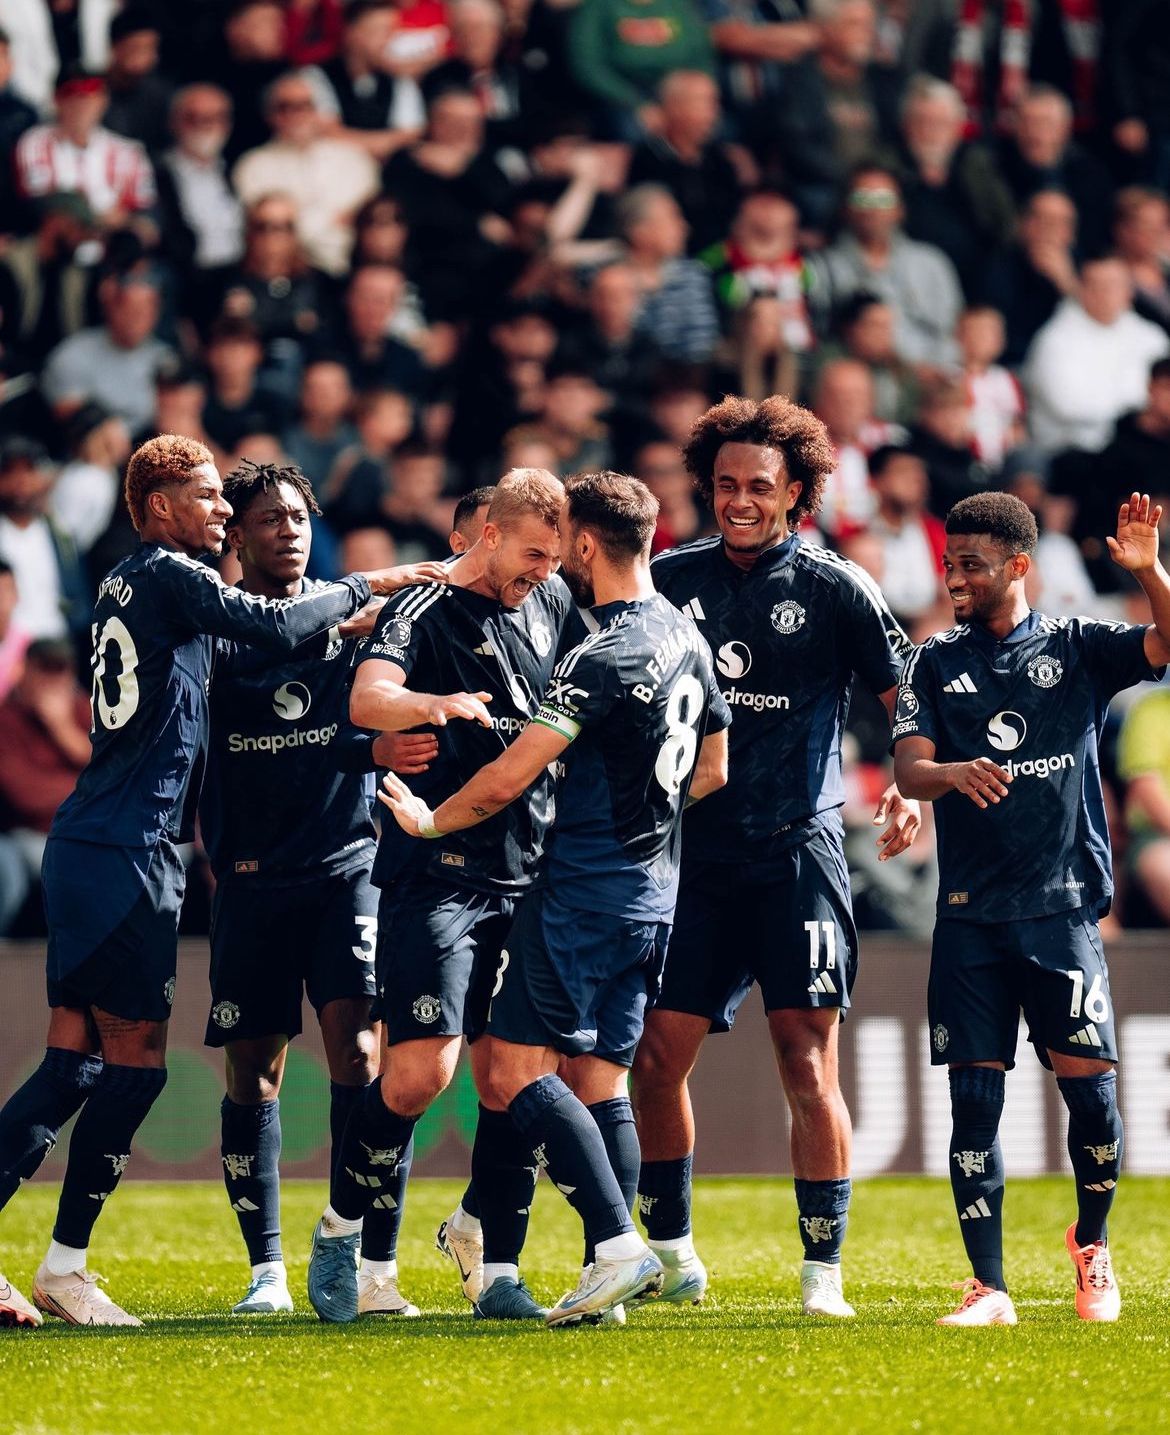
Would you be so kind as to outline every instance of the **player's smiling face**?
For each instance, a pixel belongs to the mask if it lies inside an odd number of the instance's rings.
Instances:
[[[290,484],[281,483],[270,489],[262,490],[229,525],[229,543],[239,554],[246,576],[250,569],[273,585],[294,585],[303,578],[309,555],[311,540],[310,516],[302,498]]]
[[[218,556],[222,551],[227,520],[232,516],[232,509],[223,496],[222,479],[213,463],[196,466],[187,483],[174,485],[166,491],[170,509],[169,535],[180,548],[192,557],[207,551]]]
[[[556,529],[545,522],[538,514],[531,513],[507,520],[501,525],[486,522],[482,539],[488,551],[484,572],[485,579],[499,601],[507,608],[517,608],[559,567],[559,537]]]
[[[972,534],[948,534],[943,560],[944,579],[953,607],[956,621],[987,625],[1012,607],[1012,587],[1027,572],[1030,562],[1026,554],[1010,555],[988,535]]]
[[[788,476],[783,452],[769,447],[737,442],[724,443],[716,455],[713,476],[713,505],[716,522],[729,557],[751,562],[757,554],[788,537],[788,514],[800,495],[802,484]]]

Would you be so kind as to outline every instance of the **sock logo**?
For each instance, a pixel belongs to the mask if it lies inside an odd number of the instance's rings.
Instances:
[[[128,1164],[130,1157],[130,1153],[118,1155],[108,1153],[104,1153],[107,1159],[111,1161],[113,1169],[113,1173],[115,1177],[120,1177],[124,1172]]]
[[[649,1218],[659,1198],[640,1194],[638,1197],[638,1205],[639,1211],[643,1218]]]
[[[389,1211],[397,1209],[398,1202],[388,1193],[375,1199],[372,1204],[373,1208],[383,1209]]]
[[[222,1157],[224,1167],[229,1179],[234,1180],[251,1177],[254,1155],[243,1155],[227,1154]]]
[[[830,1242],[833,1238],[834,1229],[838,1224],[837,1220],[831,1217],[819,1216],[806,1217],[802,1216],[800,1221],[810,1241],[815,1243]]]
[[[547,1170],[548,1166],[548,1161],[545,1144],[542,1144],[534,1149],[533,1156],[539,1168]]]
[[[249,1213],[258,1211],[260,1209],[258,1205],[250,1200],[246,1197],[241,1197],[240,1199],[232,1203],[231,1208],[238,1213]]]
[[[392,1148],[372,1148],[362,1141],[361,1146],[366,1151],[368,1164],[372,1166],[383,1166],[392,1167],[397,1166],[403,1149],[402,1145]]]
[[[1116,1160],[1118,1155],[1120,1144],[1119,1140],[1108,1144],[1095,1146],[1087,1145],[1082,1148],[1092,1155],[1098,1165],[1105,1165]]]
[[[960,1215],[960,1221],[974,1220],[991,1217],[992,1212],[985,1198],[981,1196],[976,1202],[970,1205]]]
[[[986,1174],[986,1161],[991,1152],[960,1151],[952,1154],[959,1167],[964,1177],[969,1178],[976,1174]]]
[[[1112,1179],[1106,1179],[1100,1182],[1085,1183],[1083,1189],[1101,1193],[1105,1193],[1112,1190],[1117,1186],[1117,1182]]]

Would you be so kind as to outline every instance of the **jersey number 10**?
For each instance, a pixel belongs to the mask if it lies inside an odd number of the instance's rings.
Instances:
[[[139,702],[139,690],[136,672],[139,659],[134,642],[127,628],[119,617],[111,616],[103,624],[99,634],[96,623],[93,628],[94,651],[93,706],[95,720],[111,730],[123,727],[136,712]],[[110,672],[110,654],[111,644],[117,649],[119,664],[116,675]],[[115,687],[116,700],[111,702],[107,695],[107,685]]]

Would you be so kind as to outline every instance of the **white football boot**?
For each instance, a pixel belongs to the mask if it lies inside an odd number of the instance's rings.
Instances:
[[[0,1327],[37,1327],[43,1323],[43,1318],[38,1310],[0,1274]]]
[[[967,1327],[996,1325],[1013,1326],[1017,1324],[1017,1316],[1012,1301],[1007,1293],[984,1285],[972,1276],[962,1283],[955,1284],[954,1288],[963,1292],[961,1303],[957,1310],[939,1319],[936,1323],[942,1326],[954,1326]]]
[[[120,1327],[140,1327],[142,1322],[112,1301],[98,1285],[105,1278],[88,1270],[75,1271],[63,1276],[52,1275],[43,1263],[34,1277],[32,1300],[41,1311],[58,1317],[70,1324],[89,1326]]]
[[[807,1316],[847,1319],[855,1317],[856,1311],[845,1299],[843,1294],[841,1265],[806,1260],[802,1263],[801,1274],[802,1313]]]

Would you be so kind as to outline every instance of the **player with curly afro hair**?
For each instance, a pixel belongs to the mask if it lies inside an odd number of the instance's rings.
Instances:
[[[791,532],[819,511],[826,478],[836,469],[836,458],[824,424],[809,410],[778,394],[757,402],[742,396],[728,396],[696,420],[682,457],[701,494],[709,503],[715,504],[716,469],[721,449],[728,444],[748,445],[773,450],[782,457],[787,484],[800,483],[799,495],[787,512],[787,527]]]

